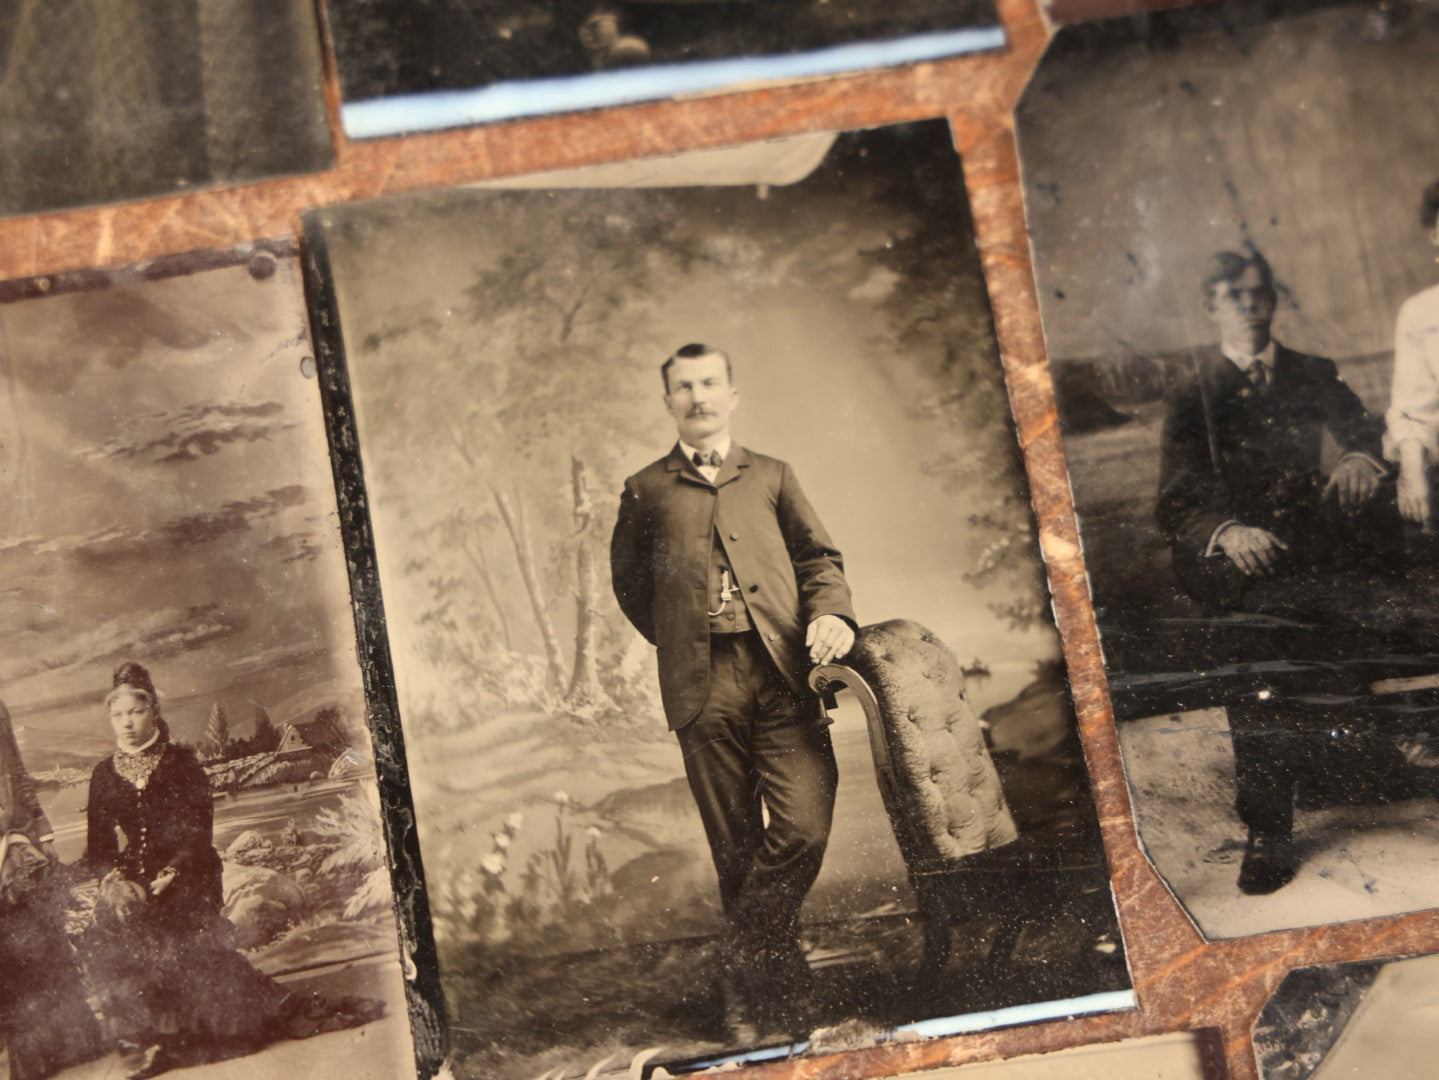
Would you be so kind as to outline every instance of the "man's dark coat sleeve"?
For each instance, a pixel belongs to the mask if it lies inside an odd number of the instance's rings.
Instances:
[[[635,480],[631,478],[626,483],[621,496],[618,517],[611,541],[611,569],[613,590],[622,611],[640,634],[652,645],[656,644],[653,604],[654,600],[653,578],[649,571],[651,526],[645,519]]]
[[[1204,551],[1217,527],[1234,516],[1217,465],[1212,456],[1201,391],[1197,380],[1185,384],[1168,401],[1161,434],[1160,477],[1155,516],[1161,533],[1172,547],[1189,552]]]
[[[1342,378],[1333,362],[1322,358],[1312,358],[1319,362],[1317,380],[1321,393],[1327,428],[1343,453],[1360,453],[1372,458],[1377,467],[1382,468],[1382,438],[1384,425],[1383,418],[1368,411],[1359,397]]]
[[[806,626],[819,616],[829,614],[843,618],[857,629],[850,593],[843,571],[842,555],[828,535],[818,516],[802,491],[789,465],[784,463],[776,515],[789,552],[799,592],[801,623]]]

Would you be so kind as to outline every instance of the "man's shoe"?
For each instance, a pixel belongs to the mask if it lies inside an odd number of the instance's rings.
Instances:
[[[1238,878],[1238,889],[1246,895],[1264,895],[1272,893],[1288,884],[1296,875],[1300,861],[1291,836],[1285,833],[1251,831],[1250,831]]]
[[[733,1046],[755,1047],[761,1040],[760,1026],[755,1019],[752,1001],[744,980],[737,972],[726,972],[719,979],[724,1035]]]
[[[814,976],[803,950],[795,939],[771,943],[763,952],[763,961],[757,972],[755,1010],[761,1019],[761,1027],[764,1034],[804,1037],[815,1025],[818,1012]]]

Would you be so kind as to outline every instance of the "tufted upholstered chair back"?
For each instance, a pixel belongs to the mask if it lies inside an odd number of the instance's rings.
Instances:
[[[893,620],[861,628],[845,664],[820,667],[811,676],[811,684],[823,694],[843,686],[855,692],[866,712],[881,793],[903,855],[911,873],[927,873],[948,862],[1006,845],[1018,835],[978,720],[964,695],[964,679],[958,659],[931,631],[911,620]]]

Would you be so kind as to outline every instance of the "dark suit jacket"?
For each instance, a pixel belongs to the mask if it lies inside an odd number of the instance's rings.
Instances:
[[[1215,529],[1228,519],[1267,529],[1289,544],[1296,558],[1322,557],[1327,531],[1323,511],[1322,436],[1327,431],[1343,452],[1361,452],[1381,461],[1382,418],[1368,414],[1357,395],[1342,381],[1332,361],[1277,346],[1271,385],[1263,391],[1253,387],[1247,377],[1215,347],[1195,352],[1196,372],[1170,397],[1161,438],[1161,465],[1156,513],[1158,526],[1179,559],[1201,559]]]
[[[706,699],[709,674],[709,621],[706,613],[712,540],[718,531],[757,631],[778,668],[797,693],[804,694],[809,663],[803,640],[808,624],[818,615],[831,614],[855,621],[841,558],[786,463],[733,445],[712,486],[676,447],[668,455],[626,480],[611,546],[612,581],[616,598],[631,623],[657,650],[662,699],[670,728],[677,730],[695,717]]]

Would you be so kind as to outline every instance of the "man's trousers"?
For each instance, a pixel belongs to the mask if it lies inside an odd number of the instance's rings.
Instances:
[[[708,696],[698,716],[677,731],[688,779],[705,828],[717,873],[726,923],[726,947],[735,962],[767,962],[795,948],[800,908],[819,871],[830,830],[837,782],[837,769],[828,729],[820,718],[816,700],[797,696],[775,667],[756,632],[712,635]]]
[[[1236,811],[1241,821],[1252,831],[1288,836],[1293,828],[1295,788],[1311,766],[1307,751],[1318,736],[1287,720],[1282,711],[1273,707],[1246,704],[1229,706],[1227,712],[1233,740],[1237,793]]]

